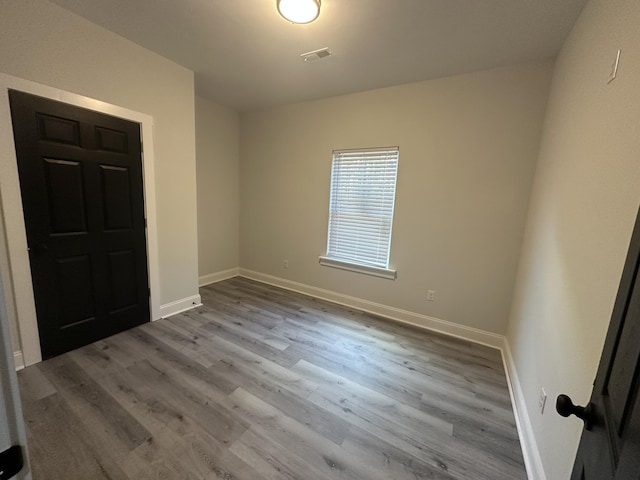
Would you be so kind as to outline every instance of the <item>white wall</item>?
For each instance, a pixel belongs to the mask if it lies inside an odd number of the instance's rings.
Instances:
[[[560,393],[568,393],[577,404],[587,404],[590,395],[640,199],[640,42],[640,3],[635,0],[592,0],[587,6],[563,48],[556,65],[529,214],[508,332],[508,337],[547,479],[561,480],[569,477],[582,425],[578,419],[561,419],[554,411],[555,398]],[[618,79],[607,86],[607,78],[618,48],[623,49]],[[545,387],[549,397],[549,404],[543,416],[536,411],[540,387]]]
[[[241,115],[240,267],[495,333],[505,333],[546,102],[552,66],[548,63],[516,66],[286,106]],[[390,265],[398,270],[398,280],[392,281],[318,265],[318,256],[325,253],[332,150],[336,149],[400,145],[400,160]],[[436,302],[426,302],[426,289],[436,290]],[[289,260],[289,269],[282,268],[284,259]]]
[[[206,283],[216,278],[216,274],[239,267],[239,116],[237,112],[218,105],[206,99],[196,96],[195,110],[196,116],[196,144],[197,188],[199,272],[201,283]]]
[[[197,294],[198,271],[196,207],[194,100],[193,73],[143,48],[85,20],[45,0],[3,0],[0,6],[0,71],[5,73],[90,97],[153,116],[154,120],[156,193],[157,197],[160,286],[160,303],[164,304]],[[10,205],[3,205],[3,209],[16,208]]]

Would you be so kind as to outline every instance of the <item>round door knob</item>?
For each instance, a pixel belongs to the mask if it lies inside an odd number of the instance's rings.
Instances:
[[[556,405],[556,410],[558,414],[564,417],[569,417],[570,415],[574,415],[579,418],[582,419],[585,424],[585,429],[590,431],[593,421],[593,404],[589,403],[586,407],[575,406],[570,397],[561,393],[557,398]]]

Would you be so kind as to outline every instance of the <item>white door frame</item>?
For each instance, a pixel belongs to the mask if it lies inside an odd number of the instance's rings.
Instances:
[[[6,312],[4,300],[5,294],[2,283],[0,278],[0,451],[4,451],[12,446],[18,445],[22,447],[24,466],[22,470],[15,478],[19,480],[31,480],[32,476],[30,472],[26,433],[23,419],[22,408],[19,392],[17,377],[13,364],[8,319]]]
[[[141,137],[144,144],[143,159],[143,178],[145,209],[149,285],[150,289],[150,311],[152,321],[160,318],[160,293],[154,168],[153,117],[148,115],[90,98],[16,77],[0,73],[0,202],[6,233],[5,238],[0,238],[0,242],[6,242],[10,268],[10,285],[5,285],[5,295],[13,295],[15,303],[23,361],[26,367],[42,360],[35,306],[20,188],[8,93],[9,88],[96,111],[141,124]],[[13,345],[14,351],[19,346]]]

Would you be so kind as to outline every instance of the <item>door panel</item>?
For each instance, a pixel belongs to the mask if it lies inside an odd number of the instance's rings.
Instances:
[[[100,165],[103,193],[104,226],[105,230],[113,230],[130,229],[132,226],[132,215],[131,202],[129,191],[130,177],[128,168]]]
[[[73,145],[80,145],[79,126],[79,122],[73,120],[55,117],[41,113],[37,113],[36,116],[39,127],[38,131],[41,140],[56,142]]]
[[[101,150],[126,154],[129,152],[128,147],[128,136],[126,132],[111,129],[98,126],[96,126],[95,130],[97,143],[96,148]]]
[[[138,295],[135,279],[135,271],[136,263],[135,250],[129,250],[109,252],[108,257],[110,286],[110,290],[112,295],[112,313],[128,308],[135,308]]]
[[[149,320],[149,298],[140,139],[140,125],[103,114],[15,91],[9,91],[30,261],[43,358],[47,358],[92,342]]]
[[[82,323],[96,320],[96,308],[94,296],[93,274],[89,255],[83,255],[67,258],[60,258],[56,260],[56,275],[55,279],[58,293],[61,297],[60,306],[60,328],[64,329]]]
[[[83,179],[82,167],[80,163],[61,160],[48,159],[44,158],[44,162],[48,197],[51,234],[87,233],[87,225],[85,207],[85,197],[82,179]]]

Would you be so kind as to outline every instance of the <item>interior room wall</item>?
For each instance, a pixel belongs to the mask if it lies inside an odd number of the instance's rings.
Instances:
[[[243,268],[494,333],[505,334],[525,220],[552,69],[551,62],[516,66],[366,92],[242,114],[240,145],[240,263]],[[400,155],[390,266],[399,272],[393,281],[318,265],[318,256],[325,254],[332,150],[337,149],[399,145]],[[436,302],[427,302],[427,289],[436,290]]]
[[[234,111],[196,95],[195,109],[196,117],[196,154],[198,225],[198,262],[200,283],[206,283],[217,278],[216,274],[238,267],[239,263],[239,114]]]
[[[0,20],[0,71],[22,78],[100,100],[154,116],[155,181],[157,197],[160,286],[160,303],[164,304],[197,294],[198,284],[196,194],[195,129],[193,73],[125,39],[87,21],[45,0],[2,0]]]
[[[508,338],[544,470],[548,480],[569,478],[582,426],[577,418],[563,419],[554,412],[555,397],[561,393],[569,394],[577,404],[584,405],[588,402],[601,353],[640,200],[640,51],[640,3],[634,0],[592,0],[587,5],[562,50],[555,69],[524,242],[508,332]],[[611,84],[606,83],[618,49],[622,49],[618,76]],[[540,388],[545,388],[549,398],[543,416],[537,411]]]

